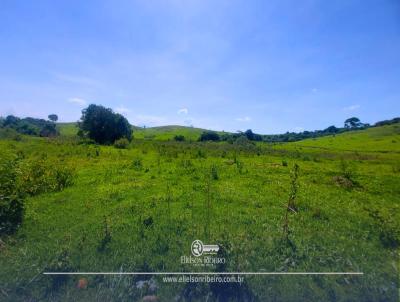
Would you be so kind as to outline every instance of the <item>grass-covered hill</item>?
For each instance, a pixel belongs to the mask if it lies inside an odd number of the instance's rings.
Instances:
[[[192,127],[173,125],[168,126],[163,126],[157,127],[143,128],[135,126],[132,126],[133,134],[134,139],[158,140],[163,141],[174,140],[175,136],[181,135],[184,136],[185,140],[192,141],[197,141],[202,133],[207,130],[204,129]],[[69,136],[73,136],[77,134],[78,130],[77,123],[58,123],[57,126],[61,135]]]
[[[206,129],[174,125],[166,126],[146,128],[133,129],[133,134],[134,138],[141,139],[152,139],[165,141],[168,140],[173,140],[175,136],[181,135],[185,137],[185,140],[197,141],[200,137],[200,136]]]
[[[0,195],[9,198],[22,198],[25,209],[22,224],[15,232],[0,237],[0,301],[140,301],[146,296],[157,296],[158,301],[269,301],[398,301],[400,226],[400,155],[398,146],[400,139],[398,124],[389,125],[298,142],[277,144],[261,142],[240,144],[224,142],[180,142],[151,139],[134,140],[124,149],[94,144],[66,137],[76,130],[72,124],[59,124],[61,136],[52,138],[23,135],[17,138],[0,138]],[[248,276],[241,285],[233,283],[166,283],[161,276],[45,276],[44,271],[97,272],[132,272],[203,271],[303,272],[364,272],[363,276]],[[204,268],[180,263],[181,255],[190,256],[190,245],[196,238],[208,243],[220,245],[227,264]],[[150,279],[155,288],[139,287],[140,282]]]
[[[330,151],[357,152],[383,152],[381,153],[391,152],[400,153],[400,123],[396,123],[394,124],[368,128],[363,130],[351,131],[335,135],[332,135],[321,137],[314,139],[307,139],[300,141],[278,145],[285,149],[295,148],[299,149],[308,150],[317,149]]]

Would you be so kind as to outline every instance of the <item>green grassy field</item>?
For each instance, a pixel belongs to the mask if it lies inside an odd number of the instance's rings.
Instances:
[[[236,301],[240,300],[257,301],[398,301],[399,290],[400,152],[400,128],[398,124],[287,144],[245,144],[182,142],[166,141],[179,133],[194,141],[202,130],[174,127],[160,129],[154,128],[134,131],[134,139],[128,149],[82,144],[74,137],[75,125],[60,125],[61,138],[49,139],[24,136],[19,140],[1,139],[0,146],[2,163],[17,158],[20,179],[35,185],[34,172],[43,170],[42,178],[46,180],[46,171],[63,167],[72,172],[73,184],[59,190],[49,188],[27,197],[24,221],[16,233],[2,239],[0,247],[0,301],[139,301],[146,295],[156,295],[160,301]],[[297,276],[247,276],[242,284],[166,283],[161,276],[71,276],[66,278],[42,275],[46,271],[114,272],[189,272],[204,271],[275,272],[363,272],[365,275]],[[204,243],[219,244],[226,265],[204,268],[180,263],[181,255],[189,256],[191,242],[200,238]],[[299,167],[298,190],[295,196],[295,211],[288,214],[288,241],[283,230],[288,199],[292,191],[291,174],[296,163]],[[151,278],[156,282],[157,289],[138,288],[138,282]],[[76,285],[81,278],[88,279],[88,288],[80,289]]]

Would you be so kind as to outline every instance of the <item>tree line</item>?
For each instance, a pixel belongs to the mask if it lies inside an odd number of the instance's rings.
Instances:
[[[243,132],[233,133],[220,133],[213,131],[204,131],[199,138],[200,141],[224,141],[233,142],[240,138],[244,138],[250,141],[279,142],[291,142],[311,138],[315,138],[328,135],[334,135],[348,131],[358,130],[367,129],[365,128],[387,125],[400,122],[400,118],[395,118],[390,120],[380,121],[376,123],[372,126],[367,123],[362,123],[358,117],[352,117],[344,120],[344,127],[340,128],[333,125],[322,130],[295,132],[287,132],[283,134],[264,135],[253,133],[252,129],[249,129]]]

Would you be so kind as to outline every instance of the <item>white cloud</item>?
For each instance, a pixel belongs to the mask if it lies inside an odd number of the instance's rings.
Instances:
[[[304,130],[304,128],[302,127],[295,127],[294,130],[294,132],[303,132]]]
[[[343,110],[346,111],[352,111],[356,110],[360,108],[360,105],[350,105],[352,106],[344,107]]]
[[[118,106],[120,107],[117,107],[114,109],[117,113],[124,114],[131,112],[131,110],[123,106]]]
[[[180,109],[179,109],[177,113],[180,114],[188,114],[188,109],[186,108],[182,108]]]
[[[76,97],[72,97],[74,98],[70,98],[69,97],[68,102],[73,103],[78,105],[83,106],[87,105],[87,101],[83,99]]]
[[[236,121],[243,122],[247,122],[251,121],[251,118],[247,116],[243,117],[236,118]]]

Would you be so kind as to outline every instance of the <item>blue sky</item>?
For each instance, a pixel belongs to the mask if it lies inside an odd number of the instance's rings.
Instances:
[[[77,121],[81,111],[89,103],[102,104],[124,114],[132,124],[151,126],[175,124],[230,131],[251,129],[259,133],[280,133],[288,131],[323,129],[330,125],[341,126],[347,117],[358,116],[362,121],[370,123],[400,115],[400,2],[396,0],[291,1],[209,0],[79,1],[45,1],[1,0],[0,5],[0,115],[45,117],[52,112],[58,114],[61,121]]]

